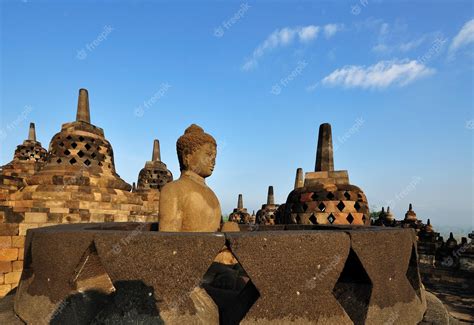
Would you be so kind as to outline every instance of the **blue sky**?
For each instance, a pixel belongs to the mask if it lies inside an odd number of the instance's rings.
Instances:
[[[293,185],[296,167],[310,172],[314,167],[316,139],[319,123],[332,123],[336,169],[349,171],[351,182],[364,190],[372,206],[381,207],[390,202],[396,217],[402,218],[410,201],[421,219],[431,218],[434,225],[473,226],[473,137],[474,133],[473,106],[474,13],[472,1],[425,1],[397,2],[356,0],[344,2],[277,1],[245,2],[83,1],[72,2],[20,0],[1,2],[1,117],[0,126],[1,164],[10,161],[15,147],[26,138],[28,121],[36,121],[38,138],[45,148],[62,124],[75,118],[78,88],[89,89],[92,123],[103,128],[114,149],[117,172],[129,183],[135,181],[139,171],[151,156],[153,138],[160,139],[163,159],[177,179],[179,173],[175,142],[189,124],[197,123],[216,138],[219,144],[216,171],[207,182],[219,196],[224,213],[229,213],[236,204],[238,193],[243,193],[245,207],[257,210],[265,200],[268,185],[274,185],[277,202],[284,202]]]

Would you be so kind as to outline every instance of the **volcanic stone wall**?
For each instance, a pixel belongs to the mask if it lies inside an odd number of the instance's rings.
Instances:
[[[163,233],[157,231],[157,224],[141,223],[124,224],[68,225],[37,229],[28,232],[25,259],[25,267],[15,301],[15,312],[27,322],[40,320],[59,324],[75,322],[82,324],[112,323],[125,318],[131,322],[155,323],[256,324],[294,323],[303,324],[418,324],[427,308],[418,268],[414,230],[359,227],[288,225],[275,226],[241,227],[241,232],[225,233]],[[223,246],[227,247],[238,261],[238,267],[222,267],[213,262]],[[236,275],[237,283],[230,283],[219,277],[229,273]],[[225,285],[215,286],[216,281]]]

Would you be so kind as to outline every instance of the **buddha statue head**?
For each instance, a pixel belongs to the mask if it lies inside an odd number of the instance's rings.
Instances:
[[[210,135],[204,132],[202,128],[195,124],[193,124],[186,129],[184,134],[177,140],[177,153],[181,172],[187,171],[191,171],[204,178],[208,177],[212,174],[215,164],[217,149],[217,145],[215,139]]]

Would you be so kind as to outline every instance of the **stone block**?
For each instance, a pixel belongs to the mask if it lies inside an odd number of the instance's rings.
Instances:
[[[0,261],[0,273],[4,273],[11,272],[12,270],[12,262],[10,261]]]
[[[0,223],[0,236],[14,236],[18,235],[19,231],[19,225],[17,224],[12,224],[8,223],[6,224],[4,223]]]
[[[8,248],[12,246],[12,237],[10,236],[0,236],[0,248]]]
[[[19,248],[18,251],[18,260],[23,261],[24,259],[24,248]]]
[[[11,291],[12,287],[10,284],[2,284],[4,285],[0,285],[0,297],[4,297],[5,296]]]
[[[25,218],[24,222],[27,223],[42,223],[47,222],[48,216],[47,218],[47,213],[41,212],[26,212],[25,214]]]
[[[26,236],[28,229],[34,229],[38,227],[38,224],[34,223],[24,223],[19,225],[19,235],[22,236]]]
[[[5,276],[5,284],[18,284],[20,280],[22,271],[12,271],[14,272],[6,273]]]
[[[12,266],[12,271],[14,271],[21,272],[23,268],[23,261],[13,261]]]
[[[14,261],[18,259],[18,248],[0,248],[0,261]]]

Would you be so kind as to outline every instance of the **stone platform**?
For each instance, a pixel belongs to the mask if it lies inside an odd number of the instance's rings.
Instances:
[[[111,324],[126,320],[146,324],[218,324],[247,324],[285,324],[290,322],[301,324],[415,324],[421,322],[426,309],[426,301],[418,270],[415,235],[412,229],[373,228],[352,226],[297,225],[277,226],[241,226],[241,232],[225,233],[160,233],[156,223],[122,223],[118,224],[76,224],[40,228],[28,231],[25,247],[24,269],[15,299],[15,312],[25,322],[34,324],[40,321],[53,324]],[[225,245],[240,262],[234,272],[244,275],[237,278],[240,285],[215,288],[209,280],[214,259]]]

